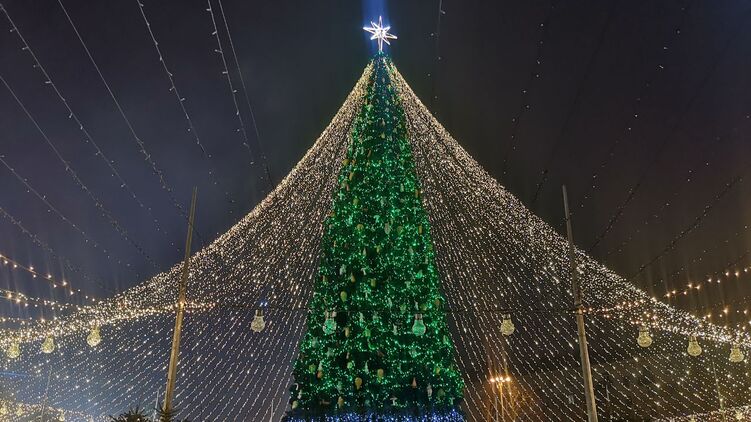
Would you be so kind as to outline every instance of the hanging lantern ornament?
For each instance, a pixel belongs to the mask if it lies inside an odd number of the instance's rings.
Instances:
[[[650,347],[653,342],[653,340],[650,333],[649,328],[645,326],[640,326],[639,333],[637,339],[637,343],[641,348],[646,348]]]
[[[253,332],[258,333],[264,330],[266,324],[264,320],[263,313],[263,311],[259,309],[260,310],[256,310],[255,315],[251,323],[250,327]]]
[[[10,360],[15,359],[19,357],[21,353],[20,349],[20,345],[18,341],[13,341],[9,346],[7,350],[6,351],[6,355]]]
[[[98,326],[93,326],[87,338],[87,342],[89,346],[93,348],[97,346],[101,343],[101,339],[100,330]]]
[[[511,318],[511,314],[504,314],[503,317],[500,328],[501,328],[501,333],[505,336],[509,336],[513,334],[515,330],[515,326]]]
[[[43,353],[48,354],[54,352],[55,348],[54,340],[53,337],[48,335],[45,339],[43,343],[42,342],[41,350]]]
[[[417,313],[419,314],[415,314],[415,317],[414,322],[412,327],[412,331],[416,336],[420,336],[424,335],[426,331],[426,327],[423,321],[423,319],[422,314]]]
[[[743,361],[745,357],[743,352],[741,350],[739,344],[736,343],[732,345],[729,357],[729,361],[733,363],[739,363]]]
[[[690,356],[694,357],[698,357],[702,352],[702,349],[698,342],[696,336],[691,336],[688,343],[687,352]]]
[[[337,324],[334,318],[337,316],[335,311],[330,312],[325,312],[326,318],[323,325],[323,329],[325,334],[329,335],[333,334],[336,330]]]

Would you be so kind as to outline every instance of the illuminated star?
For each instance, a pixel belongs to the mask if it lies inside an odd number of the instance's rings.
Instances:
[[[390,45],[389,39],[397,39],[397,36],[389,33],[390,26],[383,27],[382,21],[382,17],[380,15],[379,18],[378,23],[371,21],[371,27],[363,27],[363,31],[364,30],[372,34],[370,40],[378,40],[379,52],[382,52],[383,48],[383,43]]]

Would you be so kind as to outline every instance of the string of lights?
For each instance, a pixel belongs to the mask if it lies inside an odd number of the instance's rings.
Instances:
[[[741,15],[731,31],[724,44],[703,74],[694,92],[686,102],[684,106],[677,114],[666,136],[660,140],[651,158],[643,165],[638,174],[636,181],[629,187],[625,198],[618,206],[601,232],[596,237],[593,243],[588,250],[592,252],[613,228],[646,180],[647,176],[651,170],[659,161],[668,144],[676,137],[678,129],[701,94],[712,78],[736,37],[744,27],[743,24],[748,16],[748,12]]]
[[[139,151],[144,157],[145,161],[149,163],[153,174],[158,178],[161,188],[166,192],[168,197],[172,204],[187,222],[188,217],[184,208],[176,199],[174,195],[174,190],[167,182],[166,177],[150,153],[146,148],[146,144],[138,135],[132,123],[125,112],[99,67],[92,54],[64,5],[62,0],[58,0],[59,5],[91,63],[124,121],[138,147]],[[197,238],[201,238],[200,233],[197,232]]]
[[[654,81],[662,74],[665,69],[664,64],[673,47],[679,40],[686,22],[686,18],[693,3],[691,0],[685,0],[681,6],[681,11],[676,28],[671,34],[671,37],[662,44],[656,66],[652,67],[651,71],[642,83],[631,107],[632,113],[627,117],[623,127],[623,133],[619,136],[615,136],[606,153],[603,160],[597,165],[592,173],[591,182],[587,186],[578,204],[574,209],[581,209],[585,207],[586,202],[592,199],[595,190],[601,180],[601,173],[611,162],[615,156],[615,150],[621,143],[629,138],[633,131],[633,127],[637,124],[644,98],[654,85]]]
[[[261,158],[267,180],[269,191],[273,190],[274,184],[274,180],[271,174],[269,164],[267,159],[258,127],[255,115],[249,96],[247,87],[244,80],[243,74],[240,67],[240,63],[235,49],[230,30],[221,0],[217,0],[219,7],[228,41],[233,57],[240,82],[243,92],[246,106],[247,106],[254,132],[260,158]]]
[[[211,155],[207,151],[205,146],[202,142],[198,133],[188,112],[186,105],[186,98],[181,95],[175,82],[174,75],[169,69],[166,60],[153,31],[152,26],[145,12],[144,5],[140,0],[136,0],[138,6],[151,40],[158,56],[159,61],[169,81],[170,85],[169,91],[173,94],[185,120],[187,125],[187,132],[191,134],[196,144],[199,148],[207,164],[209,178],[213,186],[220,188],[211,159]],[[233,204],[236,202],[225,189],[221,189],[228,203]],[[229,212],[233,212],[231,208]]]
[[[10,32],[15,33],[18,37],[22,46],[22,50],[27,51],[34,62],[33,67],[39,70],[44,79],[44,83],[52,88],[53,91],[66,109],[68,116],[78,127],[84,137],[84,141],[91,144],[96,151],[95,155],[101,159],[107,166],[110,170],[111,174],[116,178],[119,186],[126,191],[131,198],[136,202],[139,207],[147,212],[157,231],[163,234],[167,234],[161,226],[158,220],[153,214],[150,208],[145,205],[135,192],[125,180],[115,166],[113,161],[107,157],[74,111],[36,55],[6,9],[0,3],[0,9],[6,17],[11,28]]]
[[[206,0],[208,6],[206,10],[210,15],[213,29],[212,36],[215,37],[217,44],[217,49],[214,50],[220,57],[223,69],[222,72],[222,76],[226,78],[228,86],[235,109],[235,115],[239,126],[236,130],[241,136],[243,145],[247,151],[251,161],[250,164],[254,165],[254,155],[251,149],[250,143],[244,121],[240,112],[239,104],[237,98],[237,91],[233,85],[231,76],[229,72],[227,61],[224,54],[223,48],[216,21],[212,5],[210,0]]]
[[[49,273],[44,274],[39,272],[32,265],[26,266],[2,253],[0,255],[0,261],[3,265],[16,270],[21,270],[31,274],[32,278],[36,279],[39,278],[46,281],[54,288],[60,288],[70,295],[78,294],[89,300],[96,302],[96,298],[88,295],[79,289],[71,286],[65,279],[57,280]]]
[[[567,136],[571,122],[579,108],[579,106],[583,92],[602,49],[603,44],[616,12],[619,2],[616,0],[611,0],[605,21],[600,29],[594,49],[588,60],[581,78],[578,83],[571,105],[567,108],[567,112],[562,126],[552,145],[551,151],[543,166],[531,203],[531,207],[536,203],[543,187],[549,176],[549,169],[553,161],[557,155],[558,150]]]
[[[21,221],[10,214],[2,207],[0,207],[0,216],[10,223],[31,240],[32,243],[40,249],[46,252],[51,257],[61,262],[64,267],[70,271],[81,275],[85,279],[94,283],[110,293],[114,293],[114,291],[99,280],[91,277],[79,267],[73,264],[66,258],[61,256],[46,243],[40,240],[39,236],[29,231],[21,222]]]
[[[47,200],[46,196],[40,193],[23,177],[4,159],[5,156],[0,154],[0,163],[13,174],[18,181],[25,186],[27,190],[44,203],[48,210],[55,214],[60,220],[64,222],[80,235],[84,242],[86,244],[97,250],[110,260],[113,260],[113,258],[106,248],[102,246],[90,237],[82,228],[72,221]],[[129,263],[125,263],[124,265],[129,267]],[[119,260],[117,264],[122,264]]]
[[[137,251],[154,269],[158,268],[155,262],[146,252],[140,244],[133,239],[109,210],[105,207],[101,201],[80,178],[70,162],[64,158],[58,148],[51,140],[19,98],[11,87],[4,78],[0,74],[0,80],[5,86],[48,145],[61,163],[67,173],[84,193],[85,193],[102,215],[126,242],[133,246]],[[3,164],[11,170],[15,176],[16,172],[3,161]],[[28,183],[24,180],[23,184],[28,187]]]
[[[491,420],[501,378],[505,397],[514,397],[511,411],[516,419],[549,421],[549,408],[557,408],[561,421],[582,421],[581,377],[573,316],[565,309],[574,301],[569,289],[568,243],[484,171],[430,114],[394,68],[393,82],[405,114],[423,205],[428,212],[436,259],[447,303],[447,317],[465,384],[466,421]],[[291,382],[291,365],[308,318],[301,309],[309,305],[320,254],[324,219],[330,214],[333,195],[341,188],[336,179],[352,141],[352,122],[361,110],[371,70],[369,66],[329,126],[285,179],[253,211],[191,258],[187,301],[201,305],[186,316],[180,378],[176,399],[185,412],[179,416],[195,420],[252,419],[265,413],[280,417],[287,405],[277,403]],[[744,390],[744,377],[737,375],[746,367],[728,359],[728,348],[751,349],[751,336],[741,330],[720,326],[659,302],[577,249],[576,261],[584,292],[591,357],[595,382],[609,382],[610,405],[618,409],[633,408],[654,419],[717,410],[716,393],[721,391],[729,407]],[[50,405],[100,418],[139,403],[151,403],[163,385],[164,366],[168,358],[180,266],[176,266],[116,296],[51,321],[35,322],[13,330],[0,328],[0,349],[7,353],[18,344],[20,357],[0,361],[6,370],[34,375],[10,385],[20,402],[46,396]],[[705,370],[720,361],[716,374]],[[50,369],[49,389],[44,384]]]
[[[529,92],[533,83],[541,77],[541,71],[543,60],[544,45],[548,37],[551,18],[556,7],[556,0],[551,0],[549,7],[542,21],[538,27],[539,36],[536,45],[536,50],[534,62],[531,70],[529,71],[527,79],[523,85],[521,92],[520,103],[516,113],[512,119],[512,129],[502,161],[501,172],[502,178],[507,175],[509,161],[512,155],[516,150],[518,134],[521,120],[526,113],[532,108],[529,102]]]
[[[736,185],[743,181],[743,176],[736,176],[724,186],[722,190],[716,194],[710,203],[704,207],[700,214],[694,218],[691,223],[671,239],[661,252],[660,252],[645,263],[641,265],[638,269],[629,279],[632,280],[637,277],[647,268],[659,260],[668,253],[674,250],[676,245],[689,233],[698,227],[706,216],[710,214],[714,207],[720,202],[727,192],[731,190]]]

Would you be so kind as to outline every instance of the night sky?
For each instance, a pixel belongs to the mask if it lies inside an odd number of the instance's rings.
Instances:
[[[90,2],[69,0],[62,1],[127,117],[172,191],[163,189],[56,0],[2,2],[34,53],[93,139],[149,212],[128,195],[68,113],[5,18],[0,14],[0,74],[54,146],[121,228],[117,230],[71,176],[8,89],[0,83],[0,155],[16,172],[101,248],[96,248],[62,220],[5,168],[0,165],[0,206],[54,251],[57,258],[37,245],[6,218],[0,218],[0,253],[101,298],[129,287],[181,260],[186,222],[170,197],[187,209],[192,186],[199,186],[198,247],[229,228],[270,190],[258,146],[264,151],[274,184],[280,181],[313,143],[348,94],[374,50],[361,28],[381,12],[398,37],[390,51],[398,68],[450,133],[496,178],[562,234],[561,184],[567,184],[574,213],[574,234],[577,244],[616,271],[656,295],[704,280],[711,274],[740,268],[742,277],[705,286],[700,292],[677,302],[687,309],[726,302],[741,311],[751,278],[741,270],[751,263],[748,229],[750,180],[748,161],[751,151],[746,133],[751,129],[751,3],[742,1],[623,1],[611,0],[494,2],[444,0],[439,20],[439,1],[251,1],[225,0],[223,5],[260,136],[256,136],[217,3],[213,2],[220,37],[253,155],[245,147],[205,1],[141,1],[208,159],[195,141],[157,55],[136,0]],[[36,296],[64,299],[39,278],[8,267],[0,269],[0,287]],[[35,316],[40,314],[2,304],[3,316]]]

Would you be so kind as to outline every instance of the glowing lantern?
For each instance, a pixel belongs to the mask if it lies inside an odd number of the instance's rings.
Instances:
[[[650,332],[648,328],[643,326],[639,329],[639,333],[637,339],[637,344],[643,348],[647,348],[651,345],[653,341]]]
[[[415,314],[415,317],[414,322],[412,327],[412,331],[416,336],[420,336],[424,335],[426,331],[426,327],[423,321],[422,314]]]
[[[47,336],[42,344],[41,349],[42,353],[49,354],[55,351],[55,345],[54,340],[52,336]]]
[[[90,347],[94,347],[98,346],[101,342],[101,338],[100,331],[98,326],[93,326],[87,338],[87,342]]]
[[[690,356],[695,357],[699,356],[702,352],[702,348],[700,346],[696,337],[697,336],[691,336],[689,340],[687,351],[687,352]]]
[[[258,333],[264,330],[266,324],[265,323],[262,310],[256,310],[255,315],[251,323],[250,327],[253,332]]]
[[[743,352],[740,350],[740,346],[738,344],[734,344],[731,348],[731,349],[729,357],[729,361],[733,363],[738,363],[743,361],[745,357]]]
[[[503,316],[503,317],[500,328],[501,328],[501,333],[505,336],[509,336],[513,334],[515,330],[515,326],[512,320],[510,315],[507,314]]]

